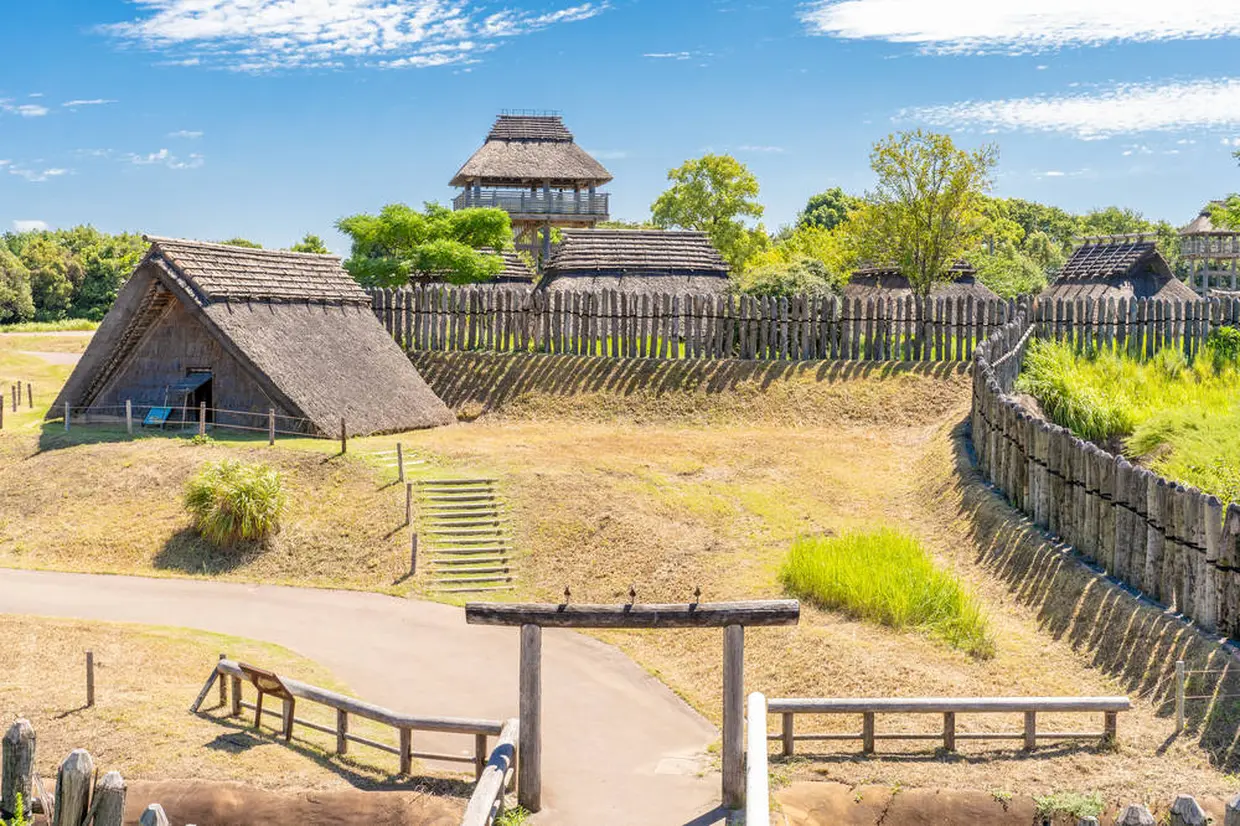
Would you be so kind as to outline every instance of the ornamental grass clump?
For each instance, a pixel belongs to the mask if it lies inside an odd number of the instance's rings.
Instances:
[[[261,542],[278,532],[280,519],[286,504],[282,475],[265,464],[247,464],[233,459],[208,463],[187,483],[184,502],[194,518],[195,527],[204,538],[219,547],[231,547],[244,542]]]
[[[835,537],[813,537],[796,539],[780,571],[781,580],[791,594],[824,608],[840,611],[852,617],[899,629],[921,630],[977,658],[993,657],[995,643],[986,618],[977,600],[946,570],[940,569],[915,537],[889,528],[873,532],[854,532]]]

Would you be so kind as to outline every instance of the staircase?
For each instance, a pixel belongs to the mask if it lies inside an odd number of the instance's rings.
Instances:
[[[511,559],[512,548],[504,508],[498,498],[497,481],[493,479],[445,479],[417,481],[419,544],[427,550],[432,590],[444,593],[460,593],[511,590],[513,581]]]

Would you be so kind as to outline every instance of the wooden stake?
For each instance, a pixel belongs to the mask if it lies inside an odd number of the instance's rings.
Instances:
[[[738,809],[744,805],[743,731],[744,719],[744,626],[735,624],[724,627],[723,673],[722,779],[722,800],[725,808]]]
[[[127,399],[125,403],[125,412],[127,435],[133,435],[132,410],[132,401]]]
[[[406,483],[405,521],[405,526],[410,526],[412,523],[413,501],[413,487],[412,483]]]
[[[347,451],[347,432],[345,419],[342,416],[341,421],[340,437],[341,445],[341,455],[345,454]]]
[[[221,674],[218,681],[219,706],[222,708],[227,704],[227,691],[226,682]],[[226,654],[220,652],[219,656],[219,660],[222,661],[226,659]]]
[[[152,803],[147,808],[142,814],[139,821],[139,826],[169,826],[170,822],[164,810],[160,804]]]
[[[398,442],[396,447],[398,468],[398,479],[401,483],[406,481],[405,469],[403,451],[403,445]]]
[[[91,823],[95,826],[123,826],[126,794],[127,789],[121,773],[114,771],[109,771],[96,783],[91,808]]]
[[[64,402],[64,428],[65,432],[70,432],[70,414],[71,410],[69,402]]]
[[[76,749],[63,761],[59,768],[55,788],[55,799],[51,826],[80,826],[85,819],[94,775],[94,760],[86,750]]]
[[[86,651],[86,703],[87,707],[93,707],[95,704],[95,693],[94,662],[93,651]]]
[[[27,390],[28,404],[29,409],[33,409],[33,391],[32,384],[28,381],[26,386]]]
[[[410,574],[415,575],[417,571],[418,541],[418,534],[414,532],[411,538]]]
[[[276,429],[276,416],[274,408],[269,408],[268,419],[268,432],[269,446],[273,446],[275,443]]]
[[[1185,664],[1183,661],[1176,661],[1175,666],[1176,693],[1175,698],[1176,730],[1177,734],[1182,732],[1185,727],[1185,702],[1186,688],[1185,683],[1186,679]]]
[[[199,409],[198,434],[201,435],[206,435],[206,402],[200,402]]]
[[[541,808],[541,626],[528,624],[522,626],[519,672],[519,694],[520,736],[518,746],[518,803],[531,813],[537,813]]]
[[[0,765],[0,814],[7,816],[15,814],[17,797],[21,796],[25,812],[29,813],[33,796],[33,779],[36,737],[31,723],[25,719],[17,719],[4,735],[2,747],[2,761]]]

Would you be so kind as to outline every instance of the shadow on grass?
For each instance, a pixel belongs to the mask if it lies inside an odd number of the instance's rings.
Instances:
[[[65,431],[61,422],[53,421],[42,424],[36,454],[79,446],[155,439],[180,444],[189,444],[198,431],[195,427],[185,429],[177,428],[160,429],[135,427],[131,436],[122,423],[118,425],[111,422],[75,424],[69,431]],[[264,445],[268,442],[266,434],[227,430],[223,431],[213,431],[209,434],[213,439],[217,436],[231,444],[252,445]]]
[[[825,361],[799,362],[774,362],[727,360],[697,360],[615,359],[583,356],[516,353],[489,353],[416,351],[410,354],[412,362],[442,400],[452,408],[478,403],[488,413],[531,391],[554,395],[602,392],[630,396],[640,392],[657,396],[688,392],[725,393],[744,385],[756,385],[765,390],[780,382],[809,376],[820,382],[912,375],[944,378],[968,370],[968,363]]]
[[[868,755],[857,752],[819,752],[801,746],[793,757],[772,755],[770,759],[772,765],[790,764],[795,766],[800,760],[811,759],[816,765],[899,764],[988,765],[1000,760],[1018,763],[1043,761],[1078,754],[1113,754],[1115,747],[1098,742],[1064,742],[1037,746],[1032,752],[1011,748],[978,746],[967,752],[946,752],[941,747],[923,751],[883,752]]]
[[[1186,695],[1203,698],[1187,702],[1185,731],[1163,743],[1163,751],[1180,738],[1194,738],[1215,765],[1230,773],[1240,769],[1240,704],[1232,698],[1240,695],[1240,672],[1233,643],[1202,631],[1124,583],[1111,578],[1088,559],[1039,528],[1005,501],[1002,495],[984,480],[974,465],[967,423],[962,423],[951,433],[955,476],[936,490],[927,491],[927,501],[946,506],[953,502],[969,531],[978,563],[1006,582],[1011,595],[1034,611],[1043,631],[1068,643],[1096,667],[1121,683],[1129,694],[1151,701],[1160,717],[1171,717],[1175,708],[1175,662],[1183,660],[1189,672],[1205,670],[1215,673],[1190,675]],[[1120,739],[1122,743],[1124,722],[1120,719]]]
[[[185,528],[172,535],[154,557],[153,564],[156,569],[208,576],[229,573],[247,565],[263,553],[265,549],[261,542],[246,542],[229,549],[221,549],[201,537],[199,533],[191,528]]]
[[[468,779],[419,774],[404,776],[381,769],[374,762],[358,760],[353,757],[329,754],[319,747],[297,736],[296,729],[292,740],[287,742],[275,728],[254,729],[251,719],[220,716],[223,710],[218,705],[213,709],[205,709],[195,713],[196,717],[214,724],[223,730],[220,734],[202,744],[204,748],[231,754],[240,754],[260,746],[272,746],[289,749],[300,756],[337,775],[357,789],[371,791],[421,791],[440,797],[468,798],[473,792],[473,781]],[[395,756],[375,751],[376,756],[383,755],[380,759],[397,760]]]

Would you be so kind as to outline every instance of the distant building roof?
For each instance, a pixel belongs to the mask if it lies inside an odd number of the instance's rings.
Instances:
[[[473,284],[457,285],[469,287],[502,286],[521,286],[532,287],[537,275],[515,249],[509,248],[497,251],[492,248],[483,248],[479,251],[500,257],[503,262],[503,269],[490,281]],[[411,282],[421,284],[447,284],[441,272],[426,275],[412,277]]]
[[[1076,299],[1119,298],[1152,298],[1172,300],[1194,300],[1199,297],[1174,274],[1153,241],[1140,236],[1122,237],[1087,238],[1076,250],[1044,294],[1048,298]]]
[[[546,267],[546,276],[549,290],[618,289],[643,292],[721,292],[727,288],[729,267],[704,233],[691,231],[596,229],[563,231],[563,241],[556,249]]]
[[[564,126],[561,116],[502,115],[497,118],[484,144],[460,169],[450,182],[451,186],[465,186],[475,181],[484,186],[526,186],[549,182],[554,186],[577,186],[602,185],[612,180],[612,175],[597,161],[575,143],[572,133]]]
[[[1214,201],[1206,205],[1194,220],[1179,230],[1181,236],[1210,234],[1227,235],[1236,235],[1240,233],[1234,230],[1219,228],[1213,224],[1211,214],[1214,207],[1223,205],[1223,201]]]
[[[901,274],[889,271],[870,273],[859,271],[853,275],[843,291],[844,297],[856,299],[902,299],[915,295],[909,280]],[[949,281],[941,281],[934,284],[930,294],[932,298],[966,298],[971,296],[977,301],[996,300],[1000,297],[978,280],[971,270]]]

